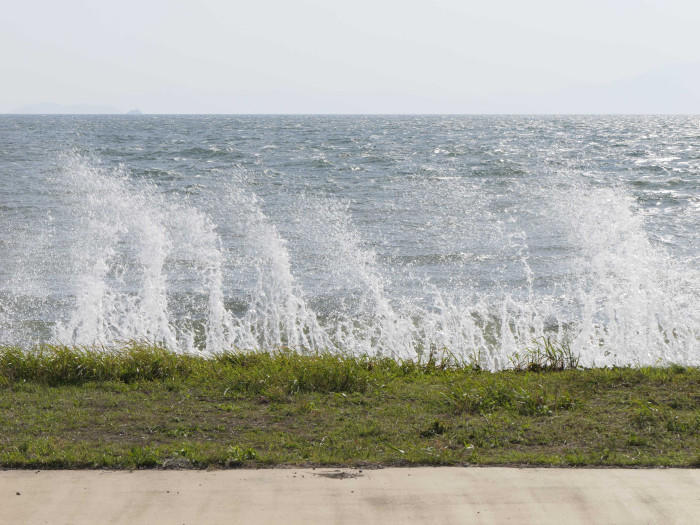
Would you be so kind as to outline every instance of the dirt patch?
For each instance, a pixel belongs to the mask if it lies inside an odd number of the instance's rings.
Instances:
[[[338,480],[347,479],[352,479],[362,477],[361,471],[359,472],[352,472],[337,470],[330,472],[320,472],[313,473],[317,476],[323,477],[331,479],[340,479]]]

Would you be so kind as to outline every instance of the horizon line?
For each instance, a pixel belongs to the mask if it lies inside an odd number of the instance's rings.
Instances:
[[[356,113],[344,112],[286,112],[227,113],[220,113],[206,112],[202,113],[192,112],[171,113],[161,112],[148,113],[142,112],[135,114],[127,112],[93,113],[40,113],[18,112],[0,112],[0,116],[117,116],[132,117],[155,116],[700,116],[700,112],[647,112],[526,112],[488,112],[482,113],[460,112],[451,113],[435,112],[417,112],[413,113],[405,112],[392,113],[372,112],[360,112]]]

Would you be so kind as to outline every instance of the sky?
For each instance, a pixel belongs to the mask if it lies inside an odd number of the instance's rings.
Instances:
[[[133,109],[153,113],[700,113],[700,2],[679,0],[556,0],[419,0],[195,0],[84,1],[74,0],[0,0],[0,112],[125,112]]]

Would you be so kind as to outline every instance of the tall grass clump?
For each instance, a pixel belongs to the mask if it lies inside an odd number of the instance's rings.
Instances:
[[[312,392],[362,392],[366,391],[372,379],[371,368],[362,358],[345,357],[326,353],[307,355],[288,350],[282,350],[274,353],[240,353],[230,352],[219,354],[213,358],[219,375],[227,381],[233,389],[250,393],[275,393],[283,395]]]
[[[108,349],[97,347],[73,347],[58,345],[44,345],[28,350],[15,347],[0,347],[0,385],[21,382],[34,382],[53,386],[82,384],[88,382],[116,381],[126,383],[169,380],[211,384],[220,383],[233,392],[280,396],[316,392],[365,392],[372,383],[387,377],[413,373],[412,368],[381,358],[342,356],[330,353],[304,354],[283,348],[275,352],[225,352],[211,356],[175,353],[156,345],[135,342],[116,349]]]
[[[9,382],[30,381],[52,385],[62,385],[77,384],[93,381],[118,381],[126,383],[142,380],[159,380],[190,375],[201,364],[199,359],[193,356],[178,355],[164,348],[147,344],[131,343],[122,348],[109,350],[92,347],[71,347],[60,345],[43,345],[30,350],[25,350],[15,347],[0,347],[0,375]]]
[[[434,375],[442,377],[453,373],[470,372],[471,368],[459,365],[455,360],[432,357],[424,361],[398,360],[384,357],[343,355],[328,352],[302,353],[284,347],[273,352],[247,352],[229,351],[209,356],[174,353],[163,347],[149,343],[131,342],[120,348],[87,347],[56,345],[43,345],[28,350],[15,347],[0,347],[0,383],[33,382],[54,386],[82,384],[88,382],[116,381],[126,383],[164,380],[222,384],[231,392],[278,396],[318,392],[365,392],[373,385],[382,385],[397,379],[415,380]]]
[[[580,356],[574,354],[568,342],[564,341],[556,341],[549,337],[542,337],[534,340],[532,346],[527,348],[522,352],[517,352],[512,355],[510,359],[514,369],[518,370],[537,371],[559,371],[579,368],[580,360]]]
[[[526,416],[537,416],[552,415],[560,410],[568,410],[574,408],[575,401],[567,390],[562,390],[556,386],[550,386],[530,381],[520,381],[506,375],[487,376],[480,380],[467,385],[457,385],[442,394],[452,414],[486,415],[503,410]]]

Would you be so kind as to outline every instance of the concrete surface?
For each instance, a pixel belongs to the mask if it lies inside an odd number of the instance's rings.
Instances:
[[[443,524],[455,523],[620,524],[631,523],[687,524],[700,523],[700,470],[547,469],[481,468],[393,468],[378,470],[291,469],[203,471],[0,471],[0,523],[5,524],[206,524],[225,523],[258,524],[395,524],[418,523]]]

